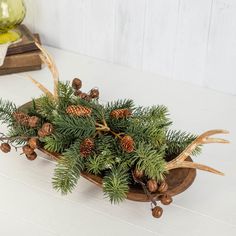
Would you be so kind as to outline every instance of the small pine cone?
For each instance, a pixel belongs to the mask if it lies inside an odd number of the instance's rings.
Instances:
[[[163,205],[167,205],[171,204],[173,200],[171,196],[167,194],[164,194],[161,198],[160,200]]]
[[[152,209],[152,214],[154,218],[160,218],[161,217],[163,213],[163,209],[159,206],[157,206]]]
[[[40,121],[40,118],[36,116],[31,116],[30,118],[29,116],[28,124],[31,128],[35,128],[39,125]]]
[[[22,149],[24,154],[29,155],[33,154],[34,153],[34,149],[29,146],[30,145],[25,145],[25,147],[24,145]]]
[[[87,138],[81,143],[80,148],[80,153],[82,157],[88,157],[91,153],[94,147],[94,140],[90,138]]]
[[[76,90],[77,90],[81,89],[82,85],[82,81],[80,79],[76,78],[72,81],[72,87]]]
[[[79,97],[84,100],[87,101],[91,101],[91,97],[86,93],[80,93]]]
[[[46,134],[42,129],[39,129],[38,132],[38,136],[41,138],[43,138],[47,136],[47,132]]]
[[[152,180],[148,180],[147,185],[148,190],[152,193],[157,191],[158,189],[158,184],[156,180],[150,179]]]
[[[50,135],[51,133],[52,135],[53,129],[53,125],[50,123],[44,123],[41,129],[42,131],[45,135],[46,136]]]
[[[78,97],[79,96],[83,93],[82,92],[81,90],[75,90],[74,95]]]
[[[134,175],[137,179],[141,179],[144,175],[144,172],[141,170],[135,169],[134,171]]]
[[[28,145],[33,149],[35,149],[39,148],[40,144],[39,145],[39,140],[36,138],[31,138],[28,140]]]
[[[22,112],[14,112],[13,115],[13,117],[17,123],[27,126],[29,125],[29,119],[30,117],[26,114]]]
[[[166,192],[168,189],[168,184],[164,181],[162,182],[161,183],[158,189],[159,192],[162,193]]]
[[[98,89],[97,88],[93,88],[93,90],[92,88],[89,94],[89,95],[92,99],[99,98],[99,96],[100,94]]]
[[[35,160],[37,157],[37,156],[36,152],[34,152],[31,154],[26,155],[27,159],[31,161]]]
[[[68,106],[66,110],[67,114],[76,115],[74,116],[83,117],[90,116],[92,111],[91,109],[83,106],[79,106],[72,105]]]
[[[0,147],[0,150],[5,153],[9,153],[11,150],[11,146],[7,143],[2,143]]]
[[[134,141],[132,137],[127,135],[125,136],[121,139],[121,145],[122,149],[128,153],[132,153],[134,150]]]
[[[132,113],[131,112],[129,109],[125,108],[126,109],[119,109],[113,110],[110,114],[111,117],[117,119],[123,118],[127,118],[127,117],[131,116]]]

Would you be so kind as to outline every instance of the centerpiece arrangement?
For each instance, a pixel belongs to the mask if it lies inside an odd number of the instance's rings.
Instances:
[[[211,172],[216,174],[223,175],[220,171],[204,165],[193,162],[190,156],[200,154],[202,144],[215,143],[229,143],[225,139],[210,137],[216,134],[225,134],[229,132],[222,130],[214,130],[208,131],[199,136],[185,132],[169,129],[172,123],[169,117],[168,110],[165,106],[161,105],[146,107],[135,106],[132,100],[120,100],[104,104],[99,103],[99,90],[95,87],[87,93],[81,91],[82,82],[79,78],[75,78],[72,83],[59,81],[58,71],[52,58],[44,48],[37,44],[42,53],[41,58],[51,71],[54,82],[54,91],[52,92],[34,79],[29,77],[45,94],[18,108],[12,102],[0,100],[0,120],[8,126],[9,130],[8,134],[0,133],[0,148],[2,152],[10,152],[11,147],[22,148],[23,152],[29,160],[34,160],[38,157],[34,150],[38,149],[46,153],[57,161],[52,183],[54,188],[64,194],[70,193],[75,187],[81,175],[103,188],[104,195],[113,203],[119,203],[126,199],[141,201],[150,201],[152,206],[152,215],[157,218],[161,216],[164,210],[159,206],[158,201],[165,205],[171,204],[173,196],[180,193],[190,186],[194,180],[197,169]]]

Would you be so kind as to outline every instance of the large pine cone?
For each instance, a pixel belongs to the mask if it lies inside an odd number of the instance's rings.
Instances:
[[[73,105],[69,105],[71,106],[68,106],[66,110],[67,114],[74,115],[80,117],[86,117],[91,115],[92,111],[91,109],[83,106],[77,105],[79,106]]]

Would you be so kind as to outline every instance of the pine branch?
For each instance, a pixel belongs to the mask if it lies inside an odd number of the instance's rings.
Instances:
[[[100,173],[105,170],[110,169],[114,166],[115,162],[112,155],[111,151],[107,150],[103,150],[99,155],[96,155],[89,157],[87,161],[86,160],[86,165],[87,171],[96,175],[102,174]]]
[[[168,148],[166,150],[166,156],[169,157],[175,157],[181,153],[189,144],[197,138],[197,135],[194,135],[186,132],[174,130],[169,130],[166,134],[166,144]],[[200,154],[201,150],[201,147],[198,147],[194,150],[193,155],[197,155]]]
[[[72,116],[65,115],[61,115],[56,117],[53,122],[56,128],[56,131],[62,134],[62,135],[71,136],[71,138],[81,138],[92,137],[95,133],[96,132],[95,121],[90,117],[80,117],[80,118]]]
[[[36,100],[36,103],[37,111],[40,115],[48,120],[52,121],[56,112],[57,114],[57,105],[55,101],[48,96],[42,96],[42,97]]]
[[[166,173],[165,167],[166,163],[164,159],[165,151],[166,146],[164,146],[158,151],[153,149],[152,145],[143,143],[144,142],[140,142],[137,146],[135,153],[134,161],[136,162],[136,168],[140,170],[144,171],[145,175],[151,179],[154,179],[158,181],[163,180]]]
[[[0,120],[2,124],[8,124],[10,126],[12,124],[13,118],[12,114],[17,110],[16,105],[14,103],[0,99]]]
[[[58,95],[60,99],[59,98],[58,105],[58,111],[65,111],[68,105],[71,105],[71,103],[73,96],[74,91],[73,90],[71,86],[70,87],[70,82],[66,81],[68,82],[59,82],[58,87]]]
[[[126,170],[117,168],[113,168],[103,179],[103,189],[105,197],[109,198],[111,202],[112,203],[116,204],[121,202],[126,198],[126,194],[127,194],[129,190],[129,185],[128,187],[129,181],[129,176]]]
[[[64,152],[59,160],[54,172],[53,182],[53,186],[57,191],[61,191],[62,195],[63,194],[71,193],[77,184],[81,171],[83,171],[84,167],[84,160],[82,156],[81,158],[80,151],[80,142],[77,141],[77,142]]]
[[[51,152],[55,152],[60,153],[64,152],[64,150],[70,146],[73,141],[70,136],[62,135],[59,133],[55,133],[50,136],[47,136],[41,139],[41,141],[45,143],[44,146],[45,149]]]

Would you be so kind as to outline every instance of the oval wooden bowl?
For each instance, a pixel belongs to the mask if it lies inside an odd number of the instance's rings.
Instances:
[[[169,187],[167,193],[172,196],[174,196],[183,192],[188,188],[189,188],[194,181],[194,180],[196,176],[196,169],[184,168],[178,168],[180,169],[176,169],[169,171],[169,173],[166,177],[166,183],[167,181]],[[134,186],[130,186],[130,189],[127,195],[127,199],[134,201],[146,202],[150,201],[150,199],[144,192],[142,188],[142,187],[138,185],[138,184]],[[80,173],[84,178],[93,183],[101,188],[103,187],[102,181],[102,177],[87,173],[87,172]],[[51,158],[55,160],[58,160],[60,154],[56,153],[52,153],[42,148],[39,148],[40,152],[41,151]],[[19,109],[23,111],[28,109],[27,108],[33,103],[29,102],[20,107]],[[191,157],[188,157],[187,161],[192,161]],[[154,198],[155,194],[153,194]]]
[[[166,177],[166,181],[169,187],[167,193],[168,194],[172,196],[178,195],[179,194],[183,192],[190,187],[193,182],[194,182],[196,175],[196,169],[184,168],[178,168],[180,169],[176,169],[169,171],[169,173]],[[150,199],[144,192],[141,186],[137,184],[136,186],[131,186],[127,195],[127,199],[134,201],[145,202],[151,201],[150,200]],[[101,176],[97,176],[86,172],[82,172],[81,175],[86,179],[101,188],[103,187],[102,181],[102,177]],[[41,151],[54,160],[58,160],[59,158],[59,154],[57,153],[52,153],[42,148],[39,148],[40,152]],[[188,157],[187,161],[192,161],[191,157]],[[154,198],[155,194],[153,194]]]

